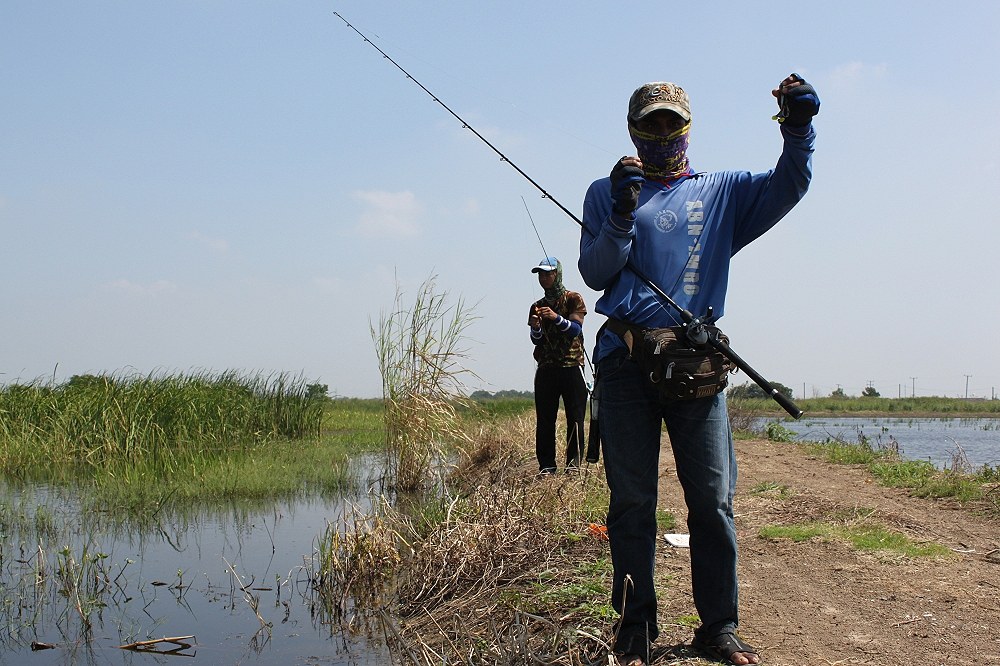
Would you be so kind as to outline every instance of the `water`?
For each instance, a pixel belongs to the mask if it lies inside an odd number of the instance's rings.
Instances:
[[[950,468],[954,456],[960,449],[969,463],[976,468],[988,465],[995,467],[1000,466],[1000,419],[992,418],[880,418],[846,417],[812,418],[807,415],[798,421],[771,419],[762,420],[761,426],[770,421],[779,421],[782,426],[794,433],[799,441],[822,441],[836,439],[855,444],[862,434],[872,443],[887,445],[894,441],[898,444],[901,455],[907,460],[927,460],[939,468]]]
[[[80,513],[74,497],[52,488],[34,487],[0,492],[0,504],[30,518],[20,524],[20,533],[1,534],[0,578],[3,594],[0,622],[0,664],[62,665],[66,664],[117,665],[177,663],[176,656],[189,657],[181,663],[228,664],[308,664],[336,666],[365,666],[390,663],[383,646],[341,632],[339,622],[324,611],[310,583],[314,552],[328,524],[339,524],[347,505],[344,498],[299,500],[213,507],[194,516],[167,519],[141,533],[114,528],[113,521],[95,521],[110,526],[96,527]],[[59,570],[69,557],[80,563],[85,553],[89,558],[101,553],[99,569],[107,574],[101,581],[100,605],[89,609],[90,631],[84,628],[71,596],[58,591],[66,587]],[[129,652],[116,647],[132,641],[194,635],[193,646],[174,655]],[[41,538],[45,558],[39,558],[39,539],[33,535],[40,524],[56,526]],[[45,584],[34,583],[41,560],[45,560]],[[31,651],[32,641],[57,645],[56,649]],[[350,498],[350,507],[365,506],[365,497]],[[80,587],[92,587],[94,579],[86,577]],[[160,653],[177,646],[164,644],[156,648]],[[257,612],[270,628],[263,628]]]

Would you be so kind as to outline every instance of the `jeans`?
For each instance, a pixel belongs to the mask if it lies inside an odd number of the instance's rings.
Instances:
[[[600,391],[599,418],[610,499],[607,522],[613,566],[612,605],[620,615],[614,648],[618,652],[644,654],[659,632],[653,574],[657,534],[656,515],[661,423],[666,423],[677,472],[687,505],[693,599],[702,623],[695,635],[706,638],[738,627],[737,545],[732,503],[737,477],[736,462],[724,395],[690,400],[661,401],[656,391],[643,377],[636,363],[621,350],[600,361],[598,368]]]
[[[537,368],[534,381],[534,394],[536,413],[536,455],[540,471],[556,472],[556,424],[561,396],[564,405],[567,429],[566,444],[566,467],[579,467],[584,451],[584,419],[586,410],[587,390],[581,366],[559,367],[544,366]]]

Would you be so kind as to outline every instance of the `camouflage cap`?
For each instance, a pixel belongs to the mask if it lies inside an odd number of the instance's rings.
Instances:
[[[681,87],[669,82],[650,82],[641,86],[633,92],[629,102],[628,121],[633,122],[639,120],[651,112],[662,109],[672,111],[680,115],[686,122],[691,120],[690,102],[687,94]]]

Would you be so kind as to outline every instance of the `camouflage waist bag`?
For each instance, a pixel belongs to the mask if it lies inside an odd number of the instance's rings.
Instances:
[[[608,319],[608,327],[622,338],[629,350],[631,358],[636,361],[648,382],[658,390],[661,400],[685,400],[715,396],[728,386],[728,376],[736,367],[732,361],[713,348],[702,349],[693,347],[687,338],[684,328],[680,326],[663,328],[642,328],[618,320]],[[728,343],[728,338],[714,326],[706,326],[710,335]]]

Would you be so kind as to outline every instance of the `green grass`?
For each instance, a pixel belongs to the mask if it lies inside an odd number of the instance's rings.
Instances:
[[[870,465],[880,461],[897,459],[890,450],[874,449],[865,443],[852,443],[836,440],[832,440],[824,443],[806,443],[801,445],[807,450],[831,462],[841,464],[851,464]]]
[[[610,558],[600,557],[595,560],[579,564],[571,571],[553,571],[543,572],[538,582],[532,586],[528,595],[518,593],[507,598],[512,606],[521,608],[535,614],[550,614],[554,615],[574,613],[597,620],[611,621],[618,617],[609,603],[612,568]]]
[[[12,498],[0,500],[0,538],[9,543],[16,534],[24,543],[38,543],[55,537],[60,534],[60,524],[58,518],[47,505],[27,506]]]
[[[326,401],[321,429],[323,439],[333,439],[345,453],[357,453],[381,450],[384,443],[384,402],[380,399],[368,399],[341,398]]]
[[[752,487],[749,491],[749,495],[759,496],[770,495],[782,500],[788,499],[792,494],[788,486],[774,482],[761,482]]]
[[[769,441],[782,442],[790,442],[795,440],[795,433],[777,422],[770,422],[765,425],[764,433]]]
[[[462,414],[494,421],[534,413],[534,403],[533,398],[523,397],[503,397],[500,398],[476,399],[468,406],[460,410]]]
[[[677,525],[676,516],[672,513],[658,508],[656,510],[656,519],[658,532],[662,533],[671,531],[675,529]]]
[[[672,624],[690,628],[697,628],[701,623],[700,616],[692,614],[690,615],[684,615],[673,618]]]
[[[816,539],[841,540],[849,542],[855,549],[869,552],[884,551],[912,558],[925,557],[945,557],[951,554],[948,548],[939,544],[930,542],[923,543],[915,542],[902,534],[888,529],[883,526],[867,523],[844,525],[822,522],[811,522],[796,525],[768,526],[759,529],[759,535],[763,538],[771,540],[788,539],[798,543]]]
[[[973,502],[984,498],[990,485],[996,483],[998,475],[997,470],[989,466],[985,466],[971,474],[964,474],[946,470],[940,470],[928,461],[903,460],[895,451],[873,448],[866,439],[854,444],[835,441],[824,443],[806,443],[801,446],[833,463],[864,465],[879,483],[888,487],[908,489],[913,496],[933,498],[951,498],[964,502]]]
[[[9,484],[42,483],[76,488],[92,511],[152,519],[163,507],[181,508],[190,503],[209,504],[223,500],[260,501],[308,494],[336,494],[353,483],[348,459],[361,452],[379,450],[384,440],[382,400],[334,399],[309,395],[304,383],[280,375],[266,378],[225,373],[216,376],[142,377],[102,376],[76,377],[65,385],[8,386],[0,391],[0,473]]]

